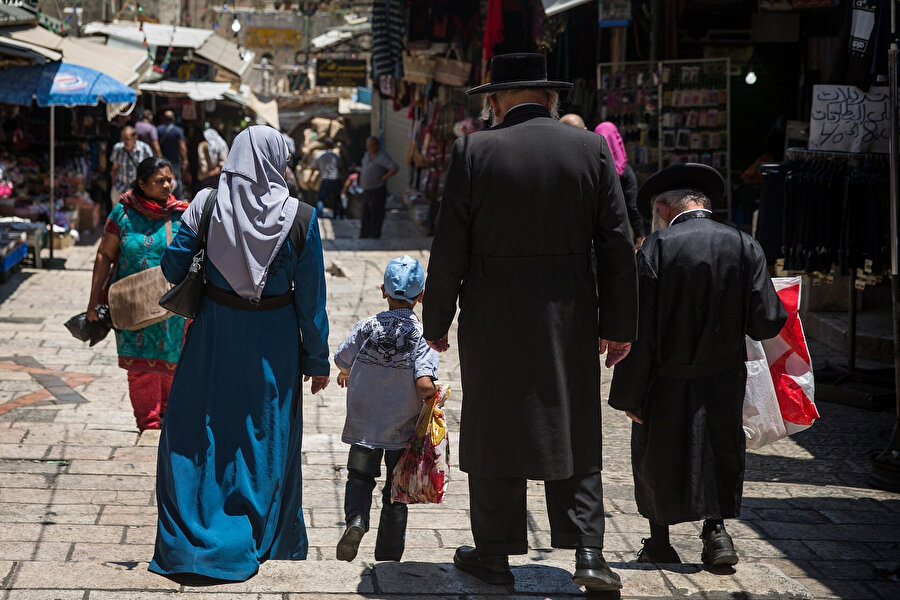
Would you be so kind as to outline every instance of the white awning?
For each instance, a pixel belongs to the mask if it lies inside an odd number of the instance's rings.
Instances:
[[[274,99],[264,102],[257,97],[256,94],[249,90],[249,86],[243,85],[240,92],[230,89],[224,95],[224,97],[246,107],[252,111],[265,123],[277,129],[281,128],[280,127],[279,113],[277,103]]]
[[[39,47],[53,52],[41,52],[51,60],[60,60],[52,57],[60,54],[63,61],[98,70],[127,85],[133,85],[150,65],[146,51],[135,49],[121,49],[111,53],[106,47],[80,39],[59,36],[39,26],[29,28],[14,30],[3,30],[0,41],[8,40],[12,43],[17,43],[33,47]]]
[[[22,56],[32,53],[51,61],[58,61],[62,60],[62,55],[59,51],[11,38],[3,35],[0,39],[0,47],[8,48],[13,52],[18,51],[23,53]]]
[[[542,2],[546,16],[552,16],[567,11],[580,5],[585,4],[592,0],[542,0]]]
[[[93,22],[83,26],[83,34],[88,35],[100,34],[123,41],[127,41],[142,47],[146,35],[147,45],[166,48],[170,46],[177,48],[191,48],[196,50],[204,44],[213,34],[212,30],[188,27],[175,26],[173,36],[173,25],[156,24],[144,22],[142,32],[139,23],[135,22],[115,22],[110,23]]]
[[[145,82],[140,84],[140,90],[142,91],[188,97],[193,100],[199,102],[210,100],[219,100],[225,97],[231,86],[228,82],[211,82],[168,80],[162,80],[153,83]]]

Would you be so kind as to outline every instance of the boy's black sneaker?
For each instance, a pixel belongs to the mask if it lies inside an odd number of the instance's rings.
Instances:
[[[348,519],[346,529],[337,545],[336,552],[336,559],[349,562],[355,558],[358,552],[358,548],[361,540],[366,531],[365,523],[361,515],[354,515]]]

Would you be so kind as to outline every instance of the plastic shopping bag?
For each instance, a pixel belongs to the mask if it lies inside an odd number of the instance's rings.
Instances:
[[[815,389],[813,371],[804,332],[799,317],[801,277],[773,278],[773,283],[788,315],[788,319],[778,336],[762,342],[768,362],[785,427],[789,435],[807,429],[819,415],[814,400]]]
[[[392,477],[391,501],[409,504],[418,503],[441,503],[449,478],[449,443],[443,411],[435,405],[442,399],[449,398],[450,388],[445,388],[426,401],[420,414],[414,434],[394,469]]]
[[[746,448],[757,449],[786,437],[787,434],[763,346],[761,342],[746,337],[747,359],[746,363],[747,379],[743,409],[743,419],[742,424],[746,439]]]

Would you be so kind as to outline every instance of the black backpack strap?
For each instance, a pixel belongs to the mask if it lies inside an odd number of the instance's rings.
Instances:
[[[313,207],[305,202],[298,200],[298,209],[293,224],[289,233],[289,238],[296,254],[298,260],[303,251],[310,224],[314,211]]]
[[[210,192],[207,196],[205,200],[200,222],[200,230],[198,233],[198,238],[199,242],[198,249],[205,249],[208,237],[208,232],[211,220],[211,215],[216,203],[217,193],[217,188],[211,188]]]

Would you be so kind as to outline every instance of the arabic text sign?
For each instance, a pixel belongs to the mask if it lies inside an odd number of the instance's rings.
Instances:
[[[872,87],[868,92],[864,92],[854,86],[842,85],[814,85],[810,122],[809,150],[836,151],[858,153],[887,153],[890,127],[890,102],[887,87]]]

